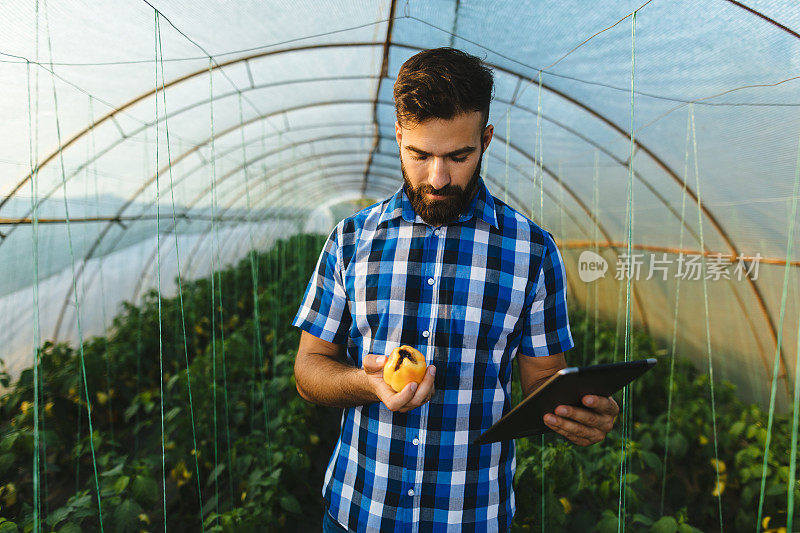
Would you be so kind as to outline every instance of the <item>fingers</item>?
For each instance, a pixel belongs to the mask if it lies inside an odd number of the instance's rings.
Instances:
[[[613,428],[614,418],[619,411],[618,406],[613,398],[588,395],[583,397],[583,403],[592,408],[586,409],[581,407],[562,405],[557,407],[554,414],[545,415],[544,420],[545,424],[558,433],[564,436],[577,445],[585,446],[602,441]]]
[[[388,359],[384,355],[372,354],[366,354],[363,358],[363,367],[377,395],[387,408],[392,411],[407,412],[422,405],[430,400],[434,391],[434,376],[436,370],[434,366],[429,366],[425,376],[420,384],[414,383],[409,383],[400,392],[396,392],[383,380],[383,369]]]
[[[436,370],[434,366],[429,366],[423,379],[411,400],[399,410],[402,412],[406,412],[422,405],[430,400],[434,391],[434,376]]]
[[[384,355],[368,354],[363,357],[363,366],[366,372],[371,373],[382,372],[387,359]]]
[[[612,418],[619,413],[619,406],[611,396],[607,397],[592,395],[585,395],[582,399],[584,405],[603,414],[610,415]]]
[[[561,405],[556,408],[555,414],[561,417],[565,417],[584,426],[598,429],[607,434],[613,428],[613,419],[610,415],[604,414],[599,414],[595,411],[572,406],[567,406]]]
[[[401,411],[410,402],[418,388],[418,384],[413,382],[406,385],[403,390],[397,393],[387,386],[387,388],[391,393],[382,397],[382,401],[390,411]]]
[[[581,446],[588,446],[602,441],[605,437],[606,433],[594,427],[589,427],[566,418],[555,416],[551,414],[544,415],[544,422],[547,426],[568,439],[575,444]]]

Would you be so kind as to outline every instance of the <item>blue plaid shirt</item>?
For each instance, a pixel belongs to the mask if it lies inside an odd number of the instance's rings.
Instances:
[[[508,531],[515,509],[513,484],[516,462],[514,441],[474,445],[472,441],[510,410],[512,363],[515,356],[544,356],[562,353],[574,346],[568,321],[564,264],[551,234],[490,194],[482,179],[469,207],[456,222],[434,229],[415,213],[403,186],[391,197],[339,222],[328,238],[293,324],[328,342],[347,345],[347,362],[361,368],[364,354],[388,354],[403,343],[416,347],[437,369],[434,394],[429,402],[407,413],[389,411],[382,402],[344,409],[340,434],[327,468],[322,492],[331,513],[343,526],[356,531]]]

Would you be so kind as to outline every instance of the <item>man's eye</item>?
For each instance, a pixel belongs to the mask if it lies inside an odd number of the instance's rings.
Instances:
[[[425,160],[427,156],[421,155],[416,155],[411,157],[415,160],[416,160],[420,161]]]
[[[452,157],[452,160],[455,162],[465,162],[467,159],[466,155],[462,157]]]

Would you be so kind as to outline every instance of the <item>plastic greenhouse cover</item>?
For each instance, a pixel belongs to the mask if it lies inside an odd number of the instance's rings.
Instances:
[[[391,89],[401,63],[423,47],[454,46],[483,57],[495,69],[496,89],[490,117],[496,135],[483,161],[483,175],[491,192],[555,234],[567,265],[570,300],[584,308],[598,290],[601,315],[615,321],[625,285],[615,274],[626,251],[629,169],[633,169],[633,245],[643,262],[643,273],[634,284],[633,320],[663,338],[671,337],[679,254],[761,255],[758,272],[736,278],[734,256],[729,278],[707,280],[711,310],[705,312],[702,280],[682,280],[678,350],[704,360],[706,319],[720,376],[735,381],[754,399],[766,401],[778,334],[781,330],[781,409],[793,377],[800,295],[797,241],[790,258],[787,252],[800,120],[800,9],[792,1],[743,1],[749,9],[721,0],[632,2],[532,1],[509,2],[445,1],[250,3],[233,7],[225,2],[152,2],[160,14],[158,34],[155,11],[145,2],[85,4],[69,0],[49,0],[36,19],[35,3],[11,3],[0,8],[4,29],[0,39],[0,233],[0,304],[4,317],[0,355],[14,371],[29,365],[32,349],[33,232],[30,223],[32,194],[37,199],[37,227],[41,333],[76,341],[72,264],[87,334],[102,333],[121,300],[135,299],[156,283],[156,228],[162,232],[160,264],[164,280],[173,280],[179,260],[184,277],[208,276],[212,253],[228,264],[246,254],[252,233],[260,249],[299,230],[326,233],[341,218],[396,191],[400,184]],[[606,276],[587,283],[578,275],[581,253],[594,250],[608,265]],[[668,277],[646,271],[659,258],[669,263]],[[217,227],[227,245],[216,252],[209,235]],[[628,14],[637,9],[634,43]],[[783,328],[779,323],[784,292],[786,297]],[[783,282],[787,260],[790,264],[786,291]],[[636,143],[631,164],[631,125]],[[36,166],[35,189],[28,177]]]

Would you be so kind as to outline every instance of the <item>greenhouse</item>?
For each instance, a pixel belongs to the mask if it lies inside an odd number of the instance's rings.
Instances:
[[[0,531],[800,531],[800,4],[789,0],[181,2],[34,0],[0,4]],[[437,224],[398,216],[413,203],[396,97],[409,59],[431,49],[460,50],[480,59],[493,75],[489,143],[473,170],[483,215]],[[525,388],[536,339],[520,312],[533,313],[547,285],[521,276],[542,237],[553,272],[562,260],[563,358],[570,368],[655,358],[650,372],[613,394],[614,427],[589,446],[552,431],[484,445],[470,442],[534,389]],[[374,346],[376,356],[407,343],[438,369],[429,402],[406,412],[395,411],[384,399],[327,405],[301,389],[301,338],[346,346],[352,372]],[[497,385],[473,383],[450,390],[468,355],[465,339],[395,319],[395,299],[366,307],[383,316],[355,327],[365,302],[350,299],[344,310],[354,313],[352,329],[298,328],[340,284],[398,294],[424,311],[413,324],[444,319],[441,305],[462,287],[500,283],[500,296],[485,291],[477,347],[498,341],[484,365],[497,373]],[[387,274],[366,228],[353,238],[352,225],[369,224],[395,205],[403,243],[403,223],[423,234],[463,236],[428,244],[421,263],[396,258]],[[514,240],[497,236],[503,256],[463,257],[475,224],[528,228]],[[513,492],[498,491],[496,470],[477,483],[458,459],[506,463]],[[363,261],[335,282],[324,276],[347,252]],[[390,469],[360,448],[391,443]]]

